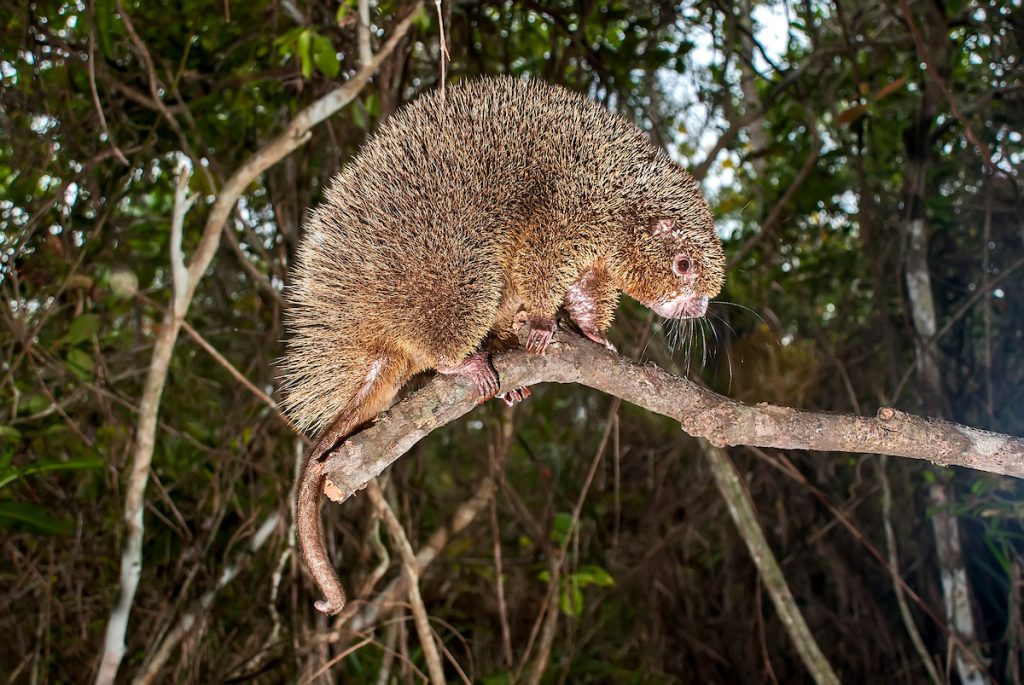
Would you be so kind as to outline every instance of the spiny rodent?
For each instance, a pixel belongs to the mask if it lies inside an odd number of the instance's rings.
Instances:
[[[309,213],[292,276],[287,321],[290,334],[283,370],[286,410],[299,428],[321,432],[298,482],[296,526],[303,555],[326,598],[316,606],[327,614],[342,611],[346,597],[322,540],[319,504],[324,485],[321,461],[334,446],[386,408],[409,377],[427,369],[472,377],[484,398],[495,396],[499,385],[484,344],[485,338],[508,339],[519,310],[529,326],[526,349],[543,354],[561,307],[586,336],[604,345],[621,290],[664,317],[699,317],[722,286],[725,261],[708,206],[694,179],[652,144],[638,127],[576,94],[552,85],[508,77],[480,79],[421,97],[388,119],[327,188],[324,202]]]

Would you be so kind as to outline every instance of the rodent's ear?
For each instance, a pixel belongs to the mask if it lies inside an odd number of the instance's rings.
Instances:
[[[667,238],[673,235],[675,228],[675,222],[671,219],[663,219],[656,219],[651,225],[651,230],[654,235],[661,238]]]

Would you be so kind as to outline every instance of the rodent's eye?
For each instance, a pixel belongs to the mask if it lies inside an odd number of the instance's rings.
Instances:
[[[673,265],[673,270],[676,275],[685,278],[691,277],[695,276],[696,268],[692,259],[687,254],[684,253],[676,255]]]

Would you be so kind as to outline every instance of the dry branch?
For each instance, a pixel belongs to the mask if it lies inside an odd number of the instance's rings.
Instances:
[[[1015,477],[1024,477],[1024,440],[936,419],[919,417],[883,406],[874,417],[807,411],[766,404],[748,405],[726,398],[652,365],[642,366],[572,334],[559,330],[545,357],[536,357],[518,349],[495,357],[494,365],[502,381],[501,392],[544,382],[580,383],[659,414],[676,419],[690,435],[706,438],[715,445],[750,445],[786,449],[883,454],[926,460],[945,466],[955,465]],[[457,377],[439,376],[395,406],[373,426],[349,439],[325,461],[325,473],[346,497],[359,490],[430,432],[468,413],[478,404],[475,387]]]
[[[352,101],[362,90],[380,65],[391,53],[406,34],[422,3],[417,1],[406,16],[396,24],[389,38],[369,63],[365,64],[346,82],[300,111],[279,136],[265,145],[238,168],[220,191],[205,223],[201,240],[190,262],[186,265],[181,245],[184,217],[195,198],[186,199],[186,176],[181,174],[176,192],[174,213],[171,224],[171,256],[174,290],[172,305],[167,311],[155,343],[139,409],[139,419],[125,497],[124,521],[127,532],[122,554],[119,592],[107,625],[96,680],[97,685],[113,684],[125,653],[127,628],[142,568],[142,543],[144,532],[143,505],[154,449],[160,402],[176,341],[194,294],[217,250],[222,232],[238,200],[259,175],[309,140],[312,128]],[[143,44],[137,43],[138,47],[152,67]],[[166,108],[158,102],[162,111],[167,113]]]
[[[493,499],[496,489],[495,480],[490,476],[485,476],[477,484],[471,497],[462,503],[453,513],[447,524],[437,529],[417,551],[415,571],[421,576],[438,557],[450,540],[466,529]],[[327,635],[327,641],[338,641],[348,632],[358,633],[368,630],[378,623],[383,610],[398,601],[398,596],[404,592],[405,578],[400,577],[393,580],[370,601],[356,609],[354,603],[350,613],[344,614],[338,624],[344,630],[338,630]]]
[[[414,623],[419,636],[424,656],[427,663],[432,685],[444,685],[445,681],[443,670],[426,611],[419,589],[419,577],[416,556],[400,522],[387,502],[377,484],[373,482],[367,491],[372,503],[388,529],[392,541],[398,548],[402,562],[402,572],[414,618]]]
[[[767,542],[748,492],[743,484],[742,477],[729,456],[725,451],[702,440],[701,448],[708,462],[717,485],[727,504],[728,509],[752,557],[773,604],[803,663],[818,685],[836,685],[840,682],[831,665],[822,653],[798,607],[779,564]]]

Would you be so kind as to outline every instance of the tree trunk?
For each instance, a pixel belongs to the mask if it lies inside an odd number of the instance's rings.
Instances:
[[[926,209],[927,164],[932,141],[931,132],[935,116],[944,99],[939,85],[923,71],[925,81],[915,118],[905,134],[906,174],[904,178],[905,214],[900,227],[904,249],[903,262],[908,304],[916,336],[916,370],[925,412],[935,416],[951,418],[951,407],[943,388],[941,355],[935,336],[938,329],[928,258],[928,231]],[[957,517],[949,513],[949,506],[955,499],[951,488],[941,472],[929,488],[929,498],[934,510],[932,520],[948,630],[962,644],[954,647],[955,665],[961,682],[967,685],[980,685],[986,682],[975,655],[965,652],[964,645],[973,647],[979,644],[972,608],[972,593],[965,566]],[[918,55],[919,59],[931,61],[943,78],[947,78],[949,67],[947,28],[942,9],[929,0],[921,4],[920,24],[928,54]]]

